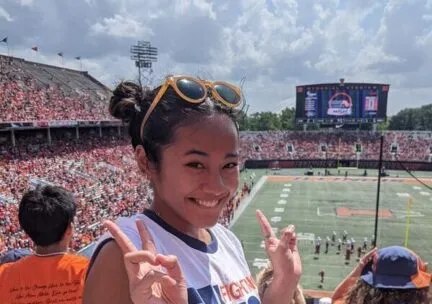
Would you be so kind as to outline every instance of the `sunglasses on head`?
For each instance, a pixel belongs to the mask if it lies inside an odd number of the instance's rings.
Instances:
[[[211,96],[215,100],[229,108],[234,108],[239,106],[242,101],[242,94],[240,88],[226,82],[219,81],[213,82],[205,80],[202,80],[186,76],[169,76],[164,83],[157,94],[145,115],[141,125],[140,136],[143,137],[144,127],[151,114],[167,90],[170,86],[174,89],[177,95],[187,102],[198,105],[204,102],[207,96]]]

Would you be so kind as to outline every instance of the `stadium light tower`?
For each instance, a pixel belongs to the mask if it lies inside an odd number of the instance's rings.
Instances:
[[[158,51],[156,47],[153,47],[149,41],[138,41],[137,45],[132,45],[130,49],[131,55],[131,59],[136,62],[134,63],[138,69],[139,79],[139,83],[142,87],[141,78],[141,68],[149,69],[150,73],[152,72],[152,63],[157,61]]]

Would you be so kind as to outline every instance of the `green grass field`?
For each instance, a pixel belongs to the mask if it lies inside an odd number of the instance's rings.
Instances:
[[[356,248],[363,243],[364,236],[370,239],[374,231],[374,216],[355,215],[348,217],[337,216],[336,212],[337,208],[347,208],[367,210],[375,210],[377,184],[376,171],[368,170],[369,178],[356,177],[345,179],[341,177],[322,178],[318,176],[306,178],[303,174],[304,170],[280,170],[277,176],[269,176],[267,180],[253,197],[249,204],[232,226],[232,230],[244,244],[246,256],[251,270],[256,273],[266,256],[261,244],[263,239],[255,215],[255,210],[260,209],[265,213],[274,228],[281,229],[292,223],[296,226],[304,269],[301,284],[306,289],[320,289],[318,272],[323,268],[326,273],[325,282],[321,289],[326,290],[333,290],[337,285],[352,269],[357,262],[357,250],[353,254],[349,265],[345,265],[344,248],[341,255],[336,254],[336,246],[330,246],[328,254],[324,254],[326,236],[331,236],[334,230],[341,239],[343,230],[347,230],[349,238],[353,237],[356,241]],[[402,179],[408,175],[400,172],[391,172],[391,177],[383,179],[381,190],[380,210],[388,209],[391,213],[390,218],[380,218],[378,229],[378,246],[403,245],[406,231],[408,194],[414,200],[411,209],[409,247],[416,251],[425,261],[432,261],[432,244],[430,234],[432,230],[432,209],[432,192],[411,178]],[[305,236],[322,237],[321,253],[318,259],[314,259],[314,246],[311,240]],[[253,171],[257,182],[262,176],[274,173],[267,170],[255,170],[242,174],[243,179],[247,179]],[[432,173],[416,172],[428,185],[432,185]],[[363,173],[359,171],[350,171],[350,175]],[[398,174],[402,178],[395,178]]]

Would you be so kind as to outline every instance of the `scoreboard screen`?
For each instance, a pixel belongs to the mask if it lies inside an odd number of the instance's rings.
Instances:
[[[362,122],[367,123],[375,123],[385,121],[387,109],[387,101],[389,89],[389,84],[357,83],[334,83],[332,84],[317,84],[296,86],[296,121],[299,123],[313,122],[322,123],[358,123]]]

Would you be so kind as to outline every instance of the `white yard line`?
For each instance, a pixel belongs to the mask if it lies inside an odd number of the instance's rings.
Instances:
[[[240,217],[244,211],[249,205],[255,196],[258,191],[259,191],[266,181],[267,180],[267,176],[262,176],[255,186],[253,188],[251,192],[240,204],[240,206],[235,213],[233,218],[228,227],[231,229],[232,227]]]

